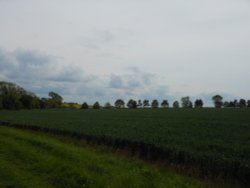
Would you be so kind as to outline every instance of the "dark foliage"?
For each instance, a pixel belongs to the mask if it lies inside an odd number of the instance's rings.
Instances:
[[[81,107],[81,109],[88,109],[89,107],[87,103],[85,102],[84,102]]]

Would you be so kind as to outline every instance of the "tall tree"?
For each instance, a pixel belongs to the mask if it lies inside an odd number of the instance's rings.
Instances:
[[[243,108],[247,107],[247,103],[245,99],[240,99],[239,103],[239,107],[242,108]]]
[[[247,102],[247,106],[249,109],[250,105],[250,100],[248,100]]]
[[[185,96],[187,97],[182,97],[181,99],[183,109],[184,108],[192,108],[193,106],[192,102],[190,100],[189,96]]]
[[[158,99],[157,101],[156,99],[152,101],[151,107],[154,108],[158,108],[159,106],[159,104]]]
[[[63,99],[60,95],[52,91],[47,94],[51,97],[50,102],[51,107],[56,108],[60,107],[62,105]]]
[[[138,100],[137,107],[140,108],[141,108],[143,104],[142,104],[141,100]]]
[[[100,109],[100,105],[98,101],[96,101],[93,105],[93,109]]]
[[[173,108],[179,108],[180,106],[178,101],[174,101],[173,104]]]
[[[203,101],[201,99],[197,99],[195,102],[195,108],[202,108],[203,106]]]
[[[221,108],[223,104],[223,100],[222,102],[223,98],[223,97],[219,95],[216,95],[212,97],[212,99],[216,108]]]
[[[143,103],[143,107],[146,108],[150,106],[149,101],[150,100],[144,100]]]
[[[124,108],[125,106],[125,102],[121,99],[119,99],[115,101],[115,107],[118,108]]]
[[[87,103],[85,102],[84,102],[81,107],[81,109],[88,109],[89,107]]]
[[[25,96],[29,97],[31,101],[35,95],[32,93],[27,91],[21,87],[13,83],[9,82],[5,82],[1,81],[0,84],[0,92],[1,104],[2,108],[7,109],[19,109],[23,107],[21,99]]]
[[[137,102],[135,100],[131,99],[130,99],[127,104],[127,107],[130,108],[137,108]]]
[[[169,106],[168,100],[163,100],[161,104],[161,107],[166,108],[170,107]]]

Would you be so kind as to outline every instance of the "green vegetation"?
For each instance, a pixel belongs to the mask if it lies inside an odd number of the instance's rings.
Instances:
[[[36,109],[53,108],[57,108],[62,107],[62,103],[63,99],[60,95],[54,92],[49,92],[48,95],[51,98],[41,98],[37,97],[34,93],[27,91],[23,88],[19,86],[14,83],[2,81],[0,81],[0,109],[16,110],[21,109]]]
[[[116,188],[139,187],[151,188],[156,187],[184,187],[215,187],[204,182],[180,176],[166,170],[160,170],[134,159],[129,160],[121,156],[117,156],[112,153],[103,150],[99,148],[95,149],[87,147],[84,143],[78,143],[72,140],[61,137],[52,137],[39,133],[29,132],[11,128],[4,127],[0,127],[0,187],[50,187],[68,187],[72,188],[77,187],[112,187]]]
[[[64,134],[75,133],[71,135],[78,137],[81,135],[88,140],[98,143],[104,143],[116,147],[129,149],[131,153],[138,152],[139,155],[147,159],[154,160],[165,160],[174,164],[197,168],[202,176],[222,176],[229,179],[237,179],[244,185],[249,184],[250,169],[250,109],[122,109],[120,110],[114,109],[112,110],[57,110],[9,111],[1,111],[1,121],[6,121],[14,123],[44,127],[55,130],[61,130],[60,134]]]

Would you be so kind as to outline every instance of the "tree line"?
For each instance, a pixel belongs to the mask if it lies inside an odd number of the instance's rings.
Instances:
[[[37,97],[34,93],[27,91],[23,88],[13,83],[1,81],[0,84],[0,109],[18,110],[19,109],[38,109],[61,108],[66,106],[63,104],[68,104],[66,108],[75,108],[75,103],[63,103],[63,98],[57,93],[52,91],[48,93],[48,98],[41,98]],[[138,100],[138,101],[131,99],[126,103],[121,99],[117,99],[113,105],[108,102],[101,106],[97,100],[90,108],[96,109],[105,108],[105,109],[118,108],[131,108],[129,109],[138,108],[169,108],[170,105],[167,99],[160,101],[160,102],[156,99],[150,101],[146,99],[144,100]],[[223,101],[223,97],[219,95],[216,95],[211,98],[213,101],[215,108],[245,108],[250,107],[250,100],[243,99],[231,101]],[[193,103],[188,95],[187,97],[182,97],[180,101],[175,100],[172,104],[172,108],[203,108],[204,104],[203,99],[196,99]],[[81,109],[89,109],[90,107],[86,101],[81,105]]]
[[[16,110],[21,109],[39,109],[52,108],[56,108],[61,107],[63,99],[60,95],[52,91],[48,93],[48,98],[41,98],[37,97],[34,93],[27,91],[23,88],[13,83],[0,81],[0,109]]]
[[[117,99],[114,104],[114,106],[113,106],[108,102],[103,106],[100,105],[98,101],[95,102],[92,107],[94,109],[98,109],[103,108],[107,109],[114,108],[131,108],[129,109],[138,108],[169,108],[170,106],[169,102],[165,99],[160,102],[156,99],[152,100],[151,102],[148,100],[138,100],[138,101],[131,99],[126,103],[125,102],[125,101],[121,99]],[[241,99],[238,101],[239,100],[229,101],[223,101],[223,97],[219,95],[216,95],[211,98],[213,101],[215,109],[216,108],[223,108],[221,107],[228,108],[250,108],[250,100]],[[203,108],[204,104],[203,100],[201,99],[197,99],[193,102],[191,101],[189,96],[185,96],[187,97],[182,97],[180,102],[176,100],[176,101],[173,102],[172,107],[175,108]],[[85,101],[80,108],[84,109],[88,109],[89,105]]]

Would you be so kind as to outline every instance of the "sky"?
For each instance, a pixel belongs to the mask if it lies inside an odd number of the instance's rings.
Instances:
[[[171,102],[185,96],[190,96],[192,100],[199,98],[203,99],[207,105],[211,104],[211,97],[216,94],[222,95],[225,100],[230,100],[243,98],[250,99],[250,0],[155,0],[49,0],[38,1],[30,0],[0,0],[0,80],[13,82],[34,93],[41,97],[47,96],[48,92],[53,91],[58,93],[68,102],[112,102],[116,99],[156,99],[160,100],[167,99]]]

